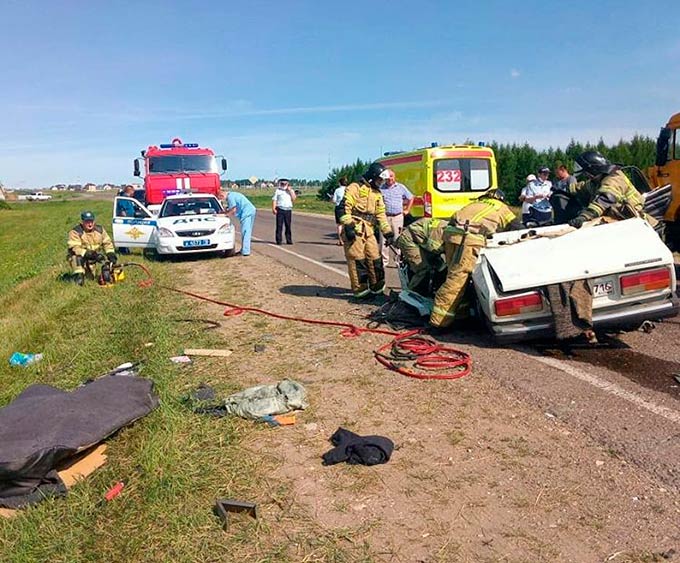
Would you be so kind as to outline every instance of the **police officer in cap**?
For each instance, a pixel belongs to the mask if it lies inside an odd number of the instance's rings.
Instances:
[[[105,258],[110,262],[115,264],[117,260],[114,246],[108,234],[102,226],[95,224],[95,215],[89,211],[84,211],[80,216],[81,222],[68,233],[68,254],[67,258],[75,280],[77,284],[83,286],[86,266],[90,269],[96,262],[102,262]]]
[[[364,173],[359,183],[353,182],[346,188],[344,212],[339,221],[343,225],[342,236],[344,250],[347,261],[351,286],[355,297],[362,298],[372,294],[383,293],[385,286],[385,275],[379,247],[374,230],[376,225],[385,238],[386,245],[392,244],[394,235],[387,221],[384,201],[380,189],[388,177],[388,172],[382,164],[374,161]]]

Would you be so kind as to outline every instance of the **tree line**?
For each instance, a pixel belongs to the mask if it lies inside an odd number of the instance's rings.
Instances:
[[[510,203],[517,204],[520,191],[525,184],[527,175],[536,173],[539,167],[547,166],[554,172],[556,167],[563,164],[572,172],[576,157],[587,150],[597,150],[614,163],[628,166],[632,165],[644,170],[655,163],[656,141],[648,136],[636,135],[628,141],[622,139],[617,144],[607,145],[601,138],[597,144],[587,143],[583,144],[572,139],[565,148],[550,148],[546,150],[538,150],[527,143],[521,144],[504,144],[493,142],[489,145],[494,151],[498,168],[498,186],[505,191]],[[328,200],[337,186],[339,178],[345,176],[351,181],[357,181],[370,163],[357,158],[356,162],[332,169],[318,192],[319,199]]]

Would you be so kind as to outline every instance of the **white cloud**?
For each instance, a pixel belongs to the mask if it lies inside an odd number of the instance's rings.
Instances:
[[[514,79],[518,78],[521,74],[517,69],[513,68],[510,72],[510,76]]]

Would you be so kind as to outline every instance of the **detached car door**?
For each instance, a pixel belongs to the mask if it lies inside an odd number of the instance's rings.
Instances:
[[[112,226],[114,246],[123,247],[151,248],[153,235],[157,225],[156,217],[144,206],[135,199],[121,196],[114,199]]]

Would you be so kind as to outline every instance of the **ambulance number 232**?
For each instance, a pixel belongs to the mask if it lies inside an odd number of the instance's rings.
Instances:
[[[457,169],[452,170],[438,170],[436,173],[436,177],[437,183],[460,183],[462,176],[461,170]]]

